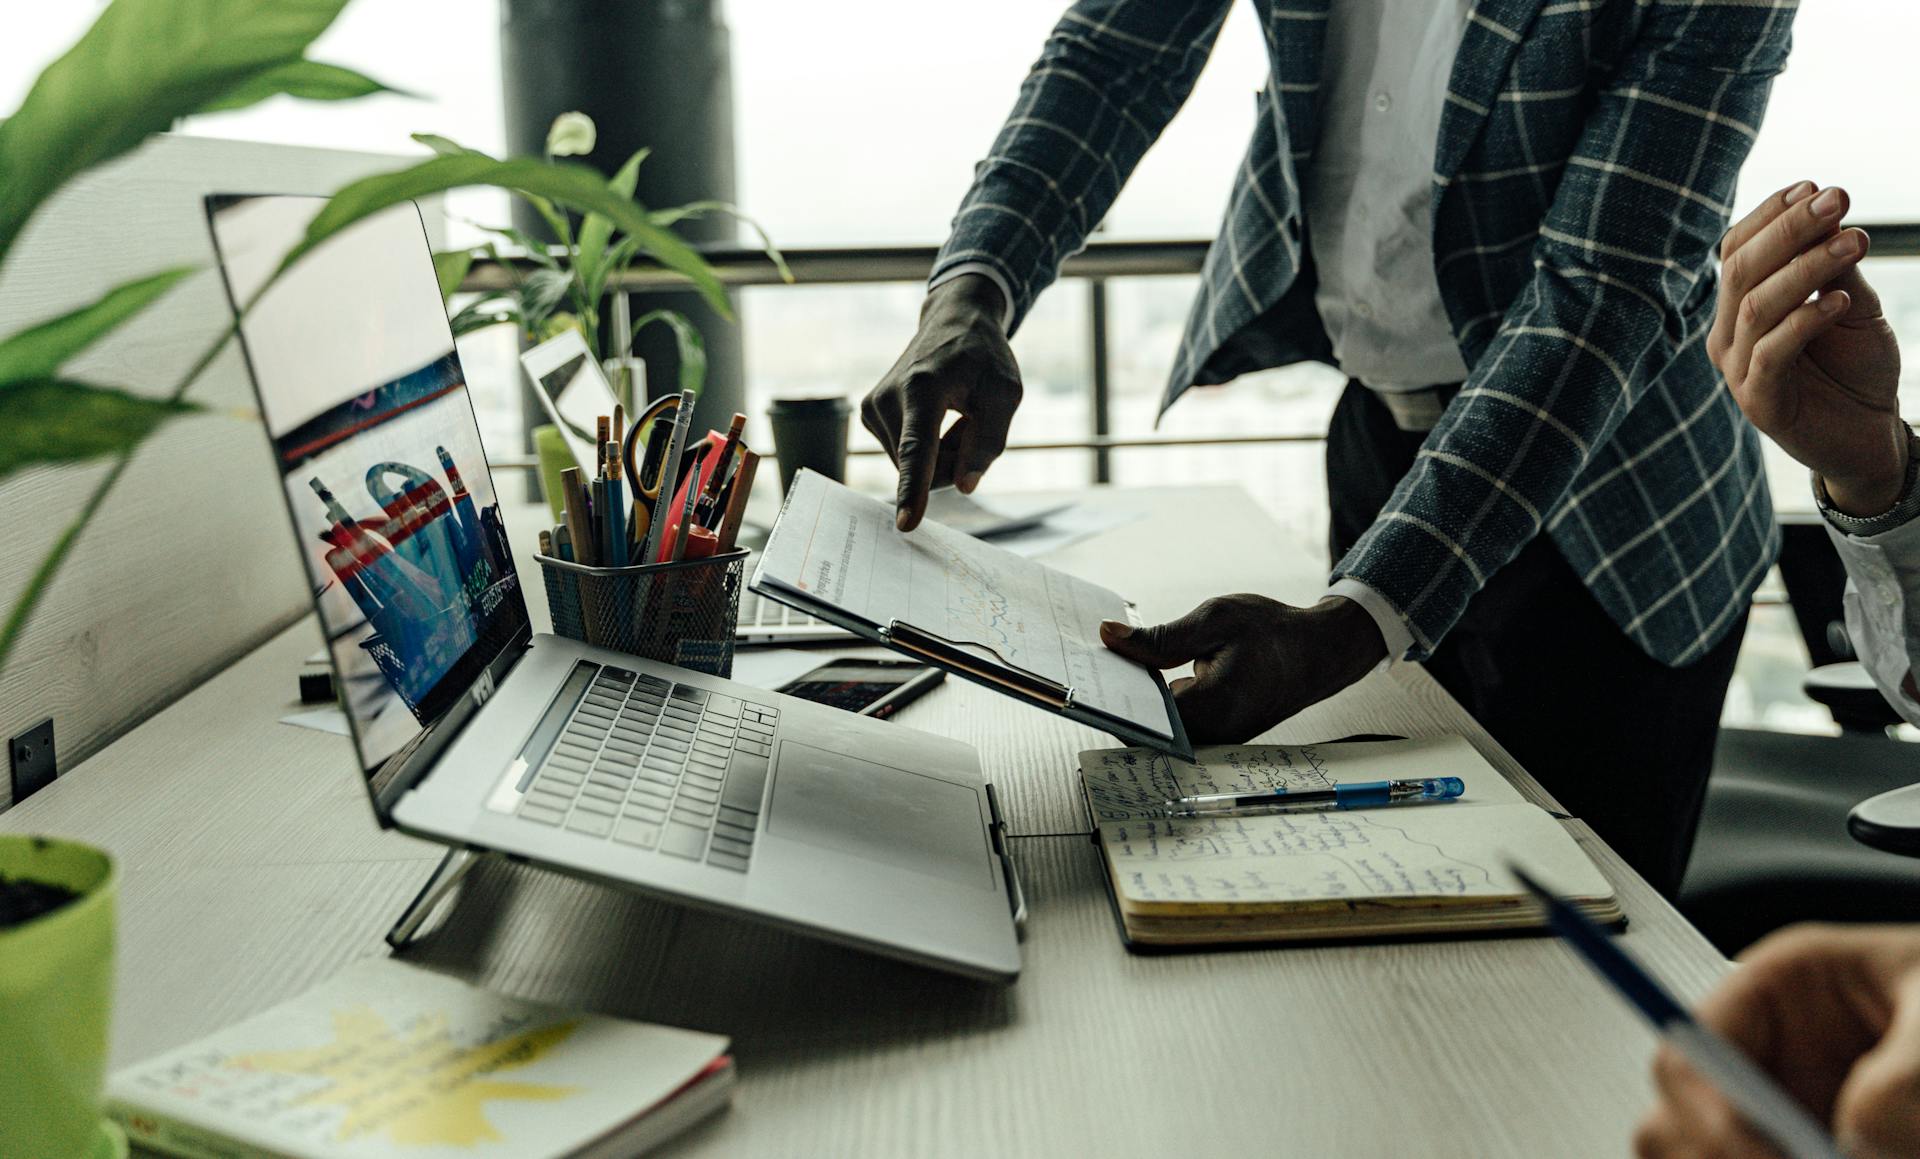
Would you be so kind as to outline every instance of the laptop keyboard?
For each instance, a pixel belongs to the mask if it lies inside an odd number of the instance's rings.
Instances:
[[[742,629],[753,628],[806,626],[813,627],[826,627],[824,621],[775,600],[766,598],[748,588],[740,596],[738,621]]]
[[[771,707],[609,666],[600,667],[545,760],[538,766],[517,812],[527,820],[740,872],[748,869],[769,768],[777,711]]]

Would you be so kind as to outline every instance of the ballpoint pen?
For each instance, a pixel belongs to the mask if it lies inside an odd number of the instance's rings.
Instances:
[[[1570,903],[1548,891],[1515,865],[1508,864],[1507,870],[1543,908],[1550,928],[1584,959],[1586,964],[1650,1022],[1658,1034],[1717,1089],[1747,1123],[1789,1159],[1838,1159],[1841,1154],[1826,1131],[1739,1048],[1700,1024],[1659,982],[1610,941],[1598,927]]]
[[[1415,780],[1382,781],[1339,784],[1329,789],[1210,794],[1173,798],[1165,802],[1166,815],[1182,818],[1269,813],[1311,808],[1356,809],[1422,801],[1442,801],[1457,798],[1464,792],[1464,782],[1456,776]]]

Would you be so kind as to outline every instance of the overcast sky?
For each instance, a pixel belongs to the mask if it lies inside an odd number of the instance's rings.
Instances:
[[[728,7],[734,50],[742,201],[787,245],[939,241],[979,154],[985,149],[1061,5],[1057,0],[979,0],[940,6],[885,0],[732,0]],[[1920,5],[1874,0],[1822,0],[1799,13],[1793,65],[1776,86],[1767,124],[1741,184],[1741,207],[1799,176],[1850,186],[1860,220],[1920,220],[1920,74],[1911,57],[1920,39]],[[279,100],[246,112],[198,119],[188,130],[221,136],[383,151],[412,151],[409,132],[429,129],[490,150],[502,147],[496,0],[355,0],[312,55],[361,69],[427,99],[378,98],[334,107]],[[1264,78],[1264,54],[1247,4],[1238,4],[1196,94],[1134,179],[1110,218],[1112,236],[1205,236],[1216,223],[1253,118],[1252,95]],[[0,111],[15,108],[35,73],[81,33],[101,6],[81,3],[21,5],[0,44]],[[492,219],[497,202],[483,196],[456,203],[455,210]]]

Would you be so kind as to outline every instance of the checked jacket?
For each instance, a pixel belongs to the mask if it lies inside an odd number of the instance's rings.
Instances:
[[[1432,179],[1433,249],[1440,292],[1470,374],[1376,522],[1332,571],[1378,590],[1408,624],[1414,660],[1428,656],[1489,576],[1544,530],[1619,627],[1652,657],[1675,667],[1698,659],[1730,630],[1773,558],[1778,543],[1757,440],[1703,351],[1716,293],[1715,247],[1729,223],[1736,176],[1757,134],[1773,78],[1786,63],[1795,0],[1481,0],[1474,4],[1449,80]],[[1057,24],[959,211],[933,273],[982,262],[1010,288],[1015,327],[1066,257],[1083,245],[1139,160],[1189,94],[1232,0],[1079,0]],[[1271,63],[1255,126],[1171,371],[1162,410],[1190,386],[1222,383],[1251,370],[1332,356],[1316,311],[1300,184],[1313,165],[1327,0],[1252,0]]]

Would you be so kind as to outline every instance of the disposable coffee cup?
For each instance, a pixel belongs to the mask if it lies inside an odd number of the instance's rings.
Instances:
[[[783,495],[790,487],[793,477],[801,468],[809,468],[833,480],[844,482],[850,418],[852,407],[845,397],[776,399],[767,411],[771,423]]]

